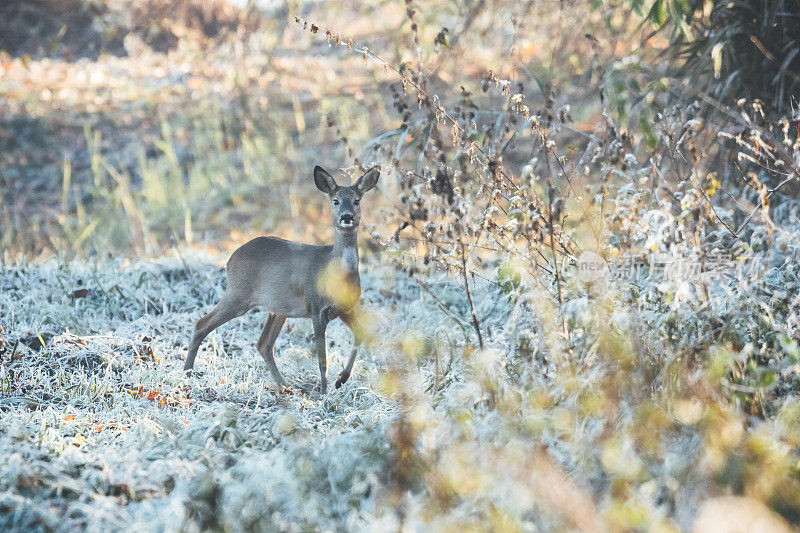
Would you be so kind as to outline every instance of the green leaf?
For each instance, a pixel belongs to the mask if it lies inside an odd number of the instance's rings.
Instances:
[[[654,23],[660,27],[663,26],[666,21],[666,13],[663,0],[655,0],[648,13],[644,19],[649,20]]]
[[[764,388],[771,386],[774,383],[778,376],[777,371],[773,369],[767,369],[761,373],[758,377],[757,383],[759,387]]]
[[[651,120],[645,113],[641,113],[639,120],[639,126],[642,132],[645,139],[647,145],[650,150],[654,149],[657,145],[657,139],[653,130]]]

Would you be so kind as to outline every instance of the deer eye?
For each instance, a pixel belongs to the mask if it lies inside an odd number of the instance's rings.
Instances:
[[[339,205],[339,201],[338,199],[334,199],[333,202],[334,205]]]
[[[360,202],[360,200],[359,199],[355,199],[354,201],[354,205],[358,206]]]

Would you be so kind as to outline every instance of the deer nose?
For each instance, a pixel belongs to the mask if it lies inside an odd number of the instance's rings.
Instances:
[[[354,218],[352,214],[342,214],[340,217],[340,223],[348,226],[353,225],[354,221]]]

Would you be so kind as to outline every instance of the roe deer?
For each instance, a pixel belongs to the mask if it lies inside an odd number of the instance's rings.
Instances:
[[[318,189],[329,196],[334,234],[334,244],[321,246],[297,243],[274,237],[261,237],[253,239],[236,250],[226,265],[228,279],[226,291],[214,309],[198,321],[189,347],[184,370],[191,371],[200,344],[212,330],[255,307],[263,307],[270,312],[256,347],[270,371],[279,390],[284,390],[286,383],[275,363],[273,350],[276,339],[287,318],[310,317],[313,322],[316,350],[321,375],[320,392],[325,393],[327,386],[327,359],[325,333],[328,322],[338,317],[354,332],[354,347],[344,369],[335,383],[338,389],[349,377],[363,336],[356,322],[356,306],[360,297],[360,280],[358,266],[357,231],[360,220],[360,200],[363,194],[375,186],[380,174],[379,168],[372,168],[362,175],[353,186],[339,186],[328,172],[317,165],[314,169],[314,181]]]

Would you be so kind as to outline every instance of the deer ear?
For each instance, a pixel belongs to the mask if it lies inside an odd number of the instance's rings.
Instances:
[[[333,193],[337,186],[336,182],[329,173],[319,166],[315,166],[313,176],[314,174],[314,181],[317,188],[324,193],[329,195]]]
[[[359,193],[363,195],[366,192],[372,189],[376,184],[380,175],[380,167],[373,167],[363,174],[357,181],[354,186]]]

